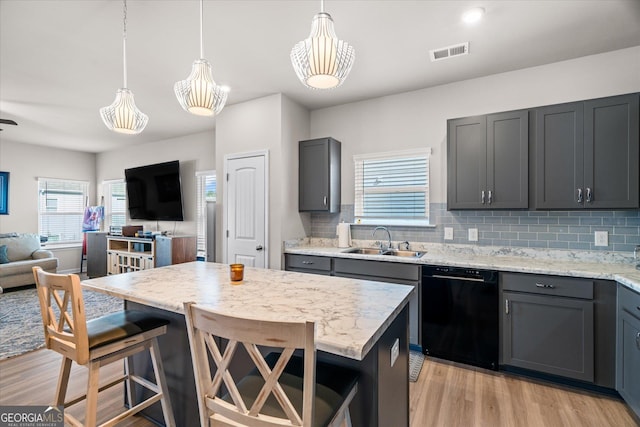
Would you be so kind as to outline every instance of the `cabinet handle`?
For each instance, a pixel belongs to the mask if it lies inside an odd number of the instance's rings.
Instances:
[[[312,261],[302,261],[302,264],[310,265],[315,263]]]
[[[536,287],[541,288],[545,288],[554,289],[555,287],[555,285],[549,284],[536,283]]]
[[[485,192],[483,189],[481,192],[481,204],[485,204]]]
[[[326,206],[327,204],[327,196],[324,196],[323,199],[323,205]]]
[[[638,349],[640,350],[640,332],[638,332],[636,336],[636,344]]]
[[[507,299],[505,299],[505,314],[509,315],[509,300]]]
[[[592,201],[592,192],[591,188],[587,187],[586,190],[586,201],[587,203],[591,203]]]
[[[577,191],[577,203],[583,203],[583,193],[582,188],[578,188]]]
[[[489,190],[488,193],[488,204],[490,205],[492,202],[492,190]]]

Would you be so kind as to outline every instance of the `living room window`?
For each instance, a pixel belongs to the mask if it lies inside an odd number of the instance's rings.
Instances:
[[[89,183],[85,181],[78,181],[43,178],[38,178],[39,235],[47,237],[49,243],[82,243],[82,226],[84,211],[88,198],[88,191]]]
[[[126,185],[124,179],[120,179],[116,180],[103,181],[103,193],[105,196],[105,228],[107,231],[110,226],[122,226],[126,225]]]
[[[217,191],[215,171],[203,171],[196,172],[197,184],[197,257],[206,259],[207,253],[207,220],[208,210],[207,205],[213,203],[215,207]]]
[[[430,149],[360,155],[354,156],[355,170],[355,222],[361,224],[394,225],[429,225],[429,161]]]

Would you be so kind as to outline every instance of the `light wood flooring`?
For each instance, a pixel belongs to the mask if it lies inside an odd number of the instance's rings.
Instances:
[[[411,427],[469,427],[477,426],[500,427],[583,427],[639,427],[640,423],[621,400],[609,397],[544,384],[506,374],[457,365],[449,362],[426,359],[417,383],[410,383],[410,417]],[[54,394],[61,356],[44,348],[0,362],[0,405],[11,405],[48,404]],[[123,403],[123,391],[121,385],[101,393],[99,400],[99,422],[120,411]],[[69,387],[69,396],[81,395],[86,383],[86,369],[74,364]],[[122,369],[121,363],[114,363],[101,370],[102,379],[116,376]],[[150,427],[155,425],[142,418],[135,418],[120,425],[134,427]],[[83,402],[70,409],[71,413],[82,419]]]

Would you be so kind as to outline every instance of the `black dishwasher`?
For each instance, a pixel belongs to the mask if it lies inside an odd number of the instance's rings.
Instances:
[[[494,370],[498,370],[499,334],[499,317],[498,272],[458,267],[422,266],[422,349],[424,354],[444,359]]]

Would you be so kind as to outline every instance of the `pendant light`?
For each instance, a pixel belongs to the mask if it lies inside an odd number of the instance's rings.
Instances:
[[[213,79],[211,64],[204,58],[203,41],[203,0],[200,0],[200,59],[194,61],[191,73],[186,80],[179,81],[175,83],[174,88],[175,93],[178,100],[183,109],[195,115],[208,116],[213,116],[219,113],[223,109],[227,99],[228,91],[226,87],[218,86]]]
[[[110,106],[101,108],[99,112],[104,123],[110,130],[121,133],[128,134],[138,134],[145,128],[148,122],[148,116],[140,111],[135,105],[133,93],[127,87],[126,39],[126,27],[127,9],[126,0],[123,0],[123,57],[124,83],[123,88],[117,90],[115,101]]]
[[[291,51],[291,59],[293,67],[298,77],[305,86],[314,89],[328,89],[340,86],[348,75],[353,65],[355,57],[354,48],[344,41],[338,39],[335,32],[333,20],[329,14],[324,12],[324,0],[321,0],[321,11],[313,17],[311,32],[308,38],[296,44]]]

